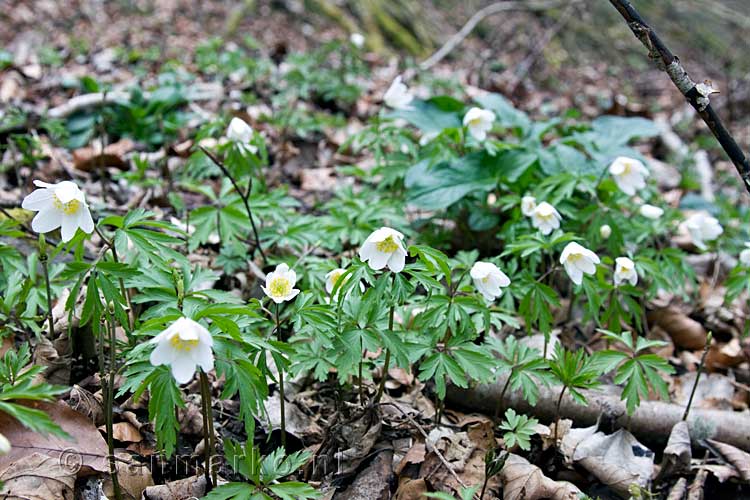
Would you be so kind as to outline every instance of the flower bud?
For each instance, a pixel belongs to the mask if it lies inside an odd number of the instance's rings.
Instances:
[[[604,239],[605,239],[609,238],[612,232],[612,230],[610,226],[606,224],[604,224],[599,228],[600,236]]]

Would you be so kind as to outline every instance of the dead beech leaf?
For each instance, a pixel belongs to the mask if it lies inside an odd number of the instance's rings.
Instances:
[[[116,463],[119,483],[122,491],[125,495],[125,500],[140,500],[143,492],[147,488],[154,485],[153,479],[149,468],[133,459],[130,454],[122,452],[115,452],[118,459]],[[107,477],[103,486],[104,492],[108,498],[114,498],[114,493],[113,484],[110,477]]]
[[[62,462],[73,478],[87,475],[93,472],[106,473],[110,470],[106,459],[108,452],[106,443],[92,423],[87,417],[73,410],[63,403],[32,402],[23,402],[25,406],[43,411],[66,432],[70,435],[70,439],[50,435],[44,436],[39,433],[29,431],[15,419],[0,411],[0,428],[12,445],[10,453],[0,458],[0,473],[8,467],[31,453],[40,453]]]
[[[750,482],[750,454],[728,444],[713,440],[708,440],[712,447],[720,453],[724,459],[736,468],[743,481]]]
[[[503,486],[503,500],[536,500],[541,499],[564,500],[572,500],[577,499],[581,492],[577,487],[570,483],[563,481],[555,481],[545,476],[539,467],[531,464],[524,458],[510,453],[499,476]]]
[[[560,450],[567,464],[572,466],[573,458],[576,449],[579,444],[597,433],[598,427],[598,423],[592,426],[584,428],[573,428],[568,430],[563,437],[561,441]]]
[[[629,487],[634,484],[646,489],[652,476],[654,467],[654,456],[653,452],[638,442],[634,436],[623,428],[610,435],[598,432],[581,443],[576,447],[573,459],[605,484],[623,496],[628,497]]]
[[[76,149],[73,153],[74,167],[78,170],[89,172],[99,168],[108,167],[115,167],[121,170],[127,170],[128,166],[127,162],[124,158],[125,154],[134,149],[135,143],[129,139],[123,139],[119,141],[108,145],[103,149],[99,146],[93,146]]]
[[[204,475],[188,477],[187,478],[160,485],[148,487],[144,490],[142,496],[143,500],[188,500],[192,498],[201,498],[206,492],[206,483]]]
[[[707,333],[704,327],[698,322],[688,316],[675,306],[668,306],[668,307],[652,311],[648,315],[648,321],[658,326],[668,333],[676,345],[682,348],[689,349],[702,349],[705,345]]]
[[[135,426],[128,422],[119,422],[114,424],[113,425],[113,433],[112,433],[114,440],[126,443],[140,443],[143,439],[141,434]],[[100,426],[99,430],[106,433],[106,426]]]
[[[668,494],[667,500],[683,500],[684,496],[687,491],[687,480],[684,478],[680,478],[675,484],[670,491],[669,496]]]
[[[667,445],[664,451],[664,457],[659,475],[661,477],[667,477],[689,471],[692,456],[688,422],[682,420],[673,426]]]
[[[422,500],[425,498],[424,494],[428,492],[429,490],[425,481],[423,478],[413,479],[405,478],[400,483],[395,493],[394,500]]]
[[[49,455],[35,452],[25,456],[7,465],[7,467],[0,466],[0,482],[3,486],[0,490],[0,497],[11,500],[47,500],[51,499],[64,500],[72,500],[75,481],[75,474],[71,474],[65,463],[58,457],[53,457]]]
[[[72,409],[90,418],[94,424],[98,426],[104,424],[104,416],[101,399],[87,390],[75,384],[70,391],[69,404]]]

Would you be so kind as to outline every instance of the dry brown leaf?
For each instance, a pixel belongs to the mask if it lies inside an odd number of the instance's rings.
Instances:
[[[410,479],[406,478],[400,482],[395,494],[394,500],[422,500],[427,498],[423,495],[429,491],[429,490],[425,481],[423,478],[415,479]]]
[[[401,460],[398,465],[395,472],[400,476],[404,468],[410,465],[418,465],[424,462],[426,453],[426,448],[424,442],[416,442],[407,452],[405,456]]]
[[[634,436],[623,428],[610,435],[598,432],[584,441],[578,444],[574,453],[573,459],[605,484],[624,496],[628,496],[629,487],[634,484],[646,489],[652,476],[654,465],[654,456],[653,452],[638,442]]]
[[[68,466],[72,476],[86,475],[92,472],[106,473],[109,469],[106,459],[108,452],[107,445],[91,421],[85,416],[73,410],[63,403],[24,402],[25,406],[43,411],[66,432],[70,435],[70,439],[50,435],[44,436],[39,433],[29,431],[15,419],[0,411],[0,428],[13,446],[9,454],[0,458],[0,472],[30,453],[40,453],[61,461]]]
[[[127,443],[140,443],[143,439],[141,434],[135,426],[128,422],[119,422],[114,424],[113,425],[113,438],[117,441]],[[99,430],[106,434],[106,426],[100,426]]]
[[[0,341],[0,357],[3,357],[7,351],[11,349],[14,345],[14,337],[11,333],[10,335],[3,337]]]
[[[60,354],[56,346],[45,337],[41,337],[34,349],[33,356],[34,364],[45,367],[44,373],[44,379],[51,384],[62,385],[68,385],[70,381],[71,366],[72,366],[70,355]],[[59,343],[65,348],[67,348],[67,341],[63,341]]]
[[[99,426],[104,423],[104,416],[101,398],[84,389],[78,385],[74,385],[71,390],[69,400],[69,404],[72,409],[88,417],[95,425]]]
[[[576,449],[579,444],[597,433],[598,427],[598,423],[592,426],[584,428],[573,428],[568,430],[563,437],[561,441],[560,450],[567,464],[572,466],[573,462],[573,457]]]
[[[320,442],[323,436],[323,430],[310,416],[305,413],[293,402],[287,402],[285,406],[286,428],[286,432],[298,438],[304,443]],[[265,401],[265,406],[270,423],[271,429],[281,429],[281,408],[279,394],[274,394]],[[264,429],[268,430],[268,423],[263,420],[263,425]]]
[[[77,149],[73,153],[74,167],[79,170],[90,172],[96,169],[104,167],[115,167],[122,170],[126,170],[128,166],[124,156],[135,148],[135,143],[129,139],[122,139],[120,141],[107,145],[102,152],[102,148],[97,146],[86,147]]]
[[[736,468],[743,481],[750,482],[750,454],[739,449],[731,445],[713,440],[708,440],[712,447],[720,453],[724,459]]]
[[[333,496],[333,500],[388,500],[390,497],[390,484],[393,474],[392,466],[393,456],[392,451],[386,450],[377,454],[372,463],[360,472],[352,484],[345,490]]]
[[[648,313],[648,321],[658,326],[668,333],[676,345],[682,348],[689,349],[702,349],[705,345],[707,333],[702,325],[688,316],[675,306],[669,306],[665,308],[658,309]]]
[[[507,459],[505,464],[499,475],[503,485],[503,500],[536,500],[541,499],[564,500],[576,500],[581,492],[577,487],[570,483],[562,481],[555,481],[545,476],[539,468],[518,455],[510,454]]]
[[[702,464],[694,467],[694,470],[707,470],[718,479],[720,483],[725,482],[730,479],[740,479],[740,475],[736,468],[730,465],[718,464]]]
[[[690,436],[688,423],[685,421],[680,421],[672,428],[667,445],[664,451],[664,456],[659,474],[660,477],[667,477],[689,471],[692,457]]]
[[[122,491],[125,495],[125,500],[140,500],[142,494],[145,489],[154,485],[153,479],[150,471],[147,466],[136,461],[128,453],[116,452],[118,460],[116,463],[119,483]],[[108,477],[105,481],[103,487],[105,495],[109,498],[114,498],[114,492],[111,478]]]
[[[0,464],[0,482],[3,486],[0,490],[0,496],[5,499],[12,500],[72,500],[76,476],[67,468],[66,464],[57,457],[34,452],[4,466]]]
[[[682,500],[687,492],[687,480],[684,478],[680,478],[675,484],[670,491],[669,496],[668,494],[667,500]]]
[[[723,369],[735,367],[743,362],[747,359],[738,338],[733,338],[730,342],[721,344],[715,343],[711,345],[706,357],[706,366],[712,370]]]
[[[188,500],[194,498],[199,498],[206,494],[206,481],[204,476],[202,475],[179,480],[162,485],[147,487],[143,492],[142,496],[143,500]]]

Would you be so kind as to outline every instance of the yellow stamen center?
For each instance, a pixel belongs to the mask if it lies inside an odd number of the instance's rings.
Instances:
[[[484,276],[486,277],[482,278],[482,282],[484,283],[488,283],[489,280],[489,276]]]
[[[78,211],[80,207],[80,203],[78,200],[74,199],[66,203],[61,202],[56,194],[53,198],[53,203],[56,208],[64,213],[68,215],[73,215]]]
[[[330,280],[331,278],[331,282],[334,287],[335,288],[341,278],[341,276],[345,273],[342,271],[338,271],[331,274]]]
[[[193,349],[198,346],[200,340],[184,340],[180,338],[179,333],[176,333],[171,337],[170,342],[173,348],[180,351],[190,352]]]
[[[393,236],[389,236],[382,241],[376,243],[376,247],[379,252],[384,253],[392,253],[396,251],[399,247],[399,246],[394,240]]]
[[[271,280],[268,288],[271,293],[272,297],[283,297],[288,295],[291,291],[292,286],[290,282],[287,278],[281,277],[276,277]]]

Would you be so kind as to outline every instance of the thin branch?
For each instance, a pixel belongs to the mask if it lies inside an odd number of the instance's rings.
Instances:
[[[546,10],[570,4],[577,3],[578,0],[574,0],[566,2],[547,2],[531,3],[524,1],[503,1],[494,3],[477,11],[458,32],[448,39],[444,45],[430,57],[418,65],[421,70],[426,70],[432,67],[439,62],[468,37],[475,27],[483,20],[487,17],[498,13],[513,10],[528,10],[533,11]]]
[[[611,4],[615,7],[628,24],[631,30],[649,51],[649,57],[657,62],[658,66],[667,73],[675,85],[701,117],[717,139],[737,170],[745,185],[746,189],[750,192],[750,163],[742,150],[710,104],[708,93],[703,89],[703,85],[695,83],[690,77],[678,58],[669,50],[661,39],[656,33],[644,20],[628,0],[610,0]]]
[[[264,264],[267,264],[267,259],[261,245],[259,235],[252,213],[249,203],[250,185],[245,193],[239,186],[236,181],[222,161],[205,148],[199,145],[200,150],[215,164],[230,181],[242,200],[251,224],[252,229],[255,241],[255,247],[260,253]]]

